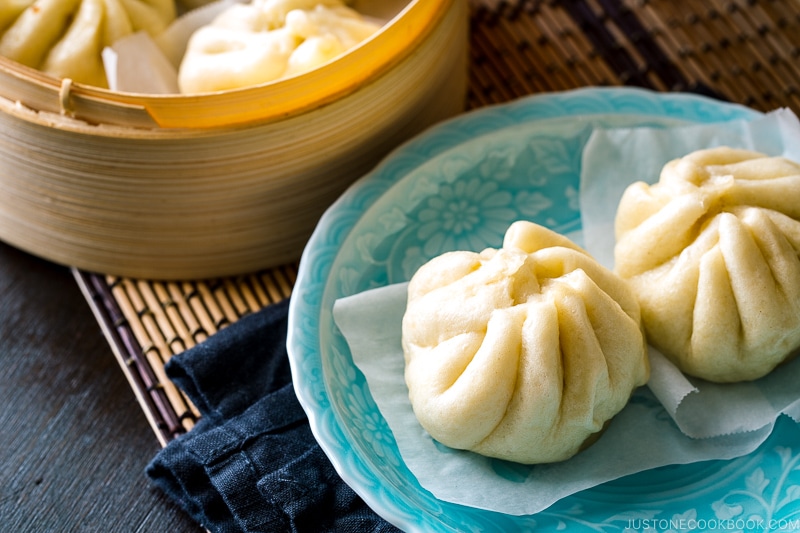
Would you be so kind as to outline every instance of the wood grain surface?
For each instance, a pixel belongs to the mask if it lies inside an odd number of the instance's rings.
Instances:
[[[195,532],[203,530],[150,484],[144,473],[145,466],[160,448],[134,396],[69,270],[36,258],[0,243],[0,529],[9,532]]]

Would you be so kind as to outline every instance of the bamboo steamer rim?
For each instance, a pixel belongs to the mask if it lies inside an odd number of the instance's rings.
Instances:
[[[338,100],[384,73],[411,53],[430,31],[437,26],[455,0],[411,0],[406,7],[372,36],[334,61],[298,76],[240,89],[192,95],[177,94],[154,95],[120,92],[60,79],[0,56],[0,96],[36,111],[61,114],[93,124],[105,124],[135,128],[205,129],[258,124],[282,120]]]

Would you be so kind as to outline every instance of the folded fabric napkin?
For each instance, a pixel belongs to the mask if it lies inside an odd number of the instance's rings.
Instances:
[[[339,476],[313,436],[307,418],[296,397],[292,384],[286,345],[288,299],[245,317],[213,335],[202,343],[172,358],[165,368],[167,374],[187,395],[203,416],[191,431],[169,443],[146,468],[147,476],[201,525],[212,532],[389,532],[398,530],[373,512]]]

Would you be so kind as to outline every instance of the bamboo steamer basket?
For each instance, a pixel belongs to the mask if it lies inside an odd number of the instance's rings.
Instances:
[[[332,62],[306,74],[252,88],[201,95],[145,95],[115,92],[56,79],[0,57],[0,240],[51,261],[88,271],[135,278],[185,280],[246,274],[297,260],[322,213],[345,189],[396,146],[427,127],[465,109],[468,55],[468,0],[417,0],[409,2],[369,40]]]

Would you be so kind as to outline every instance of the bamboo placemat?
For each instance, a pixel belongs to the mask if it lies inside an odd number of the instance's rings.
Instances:
[[[786,106],[800,115],[800,0],[698,0],[686,3],[669,0],[615,0],[513,1],[471,0],[471,67],[468,107],[476,108],[539,92],[566,90],[586,86],[636,86],[662,91],[690,91],[704,93],[765,111]],[[191,428],[198,419],[197,411],[166,377],[163,369],[165,361],[246,315],[290,296],[298,265],[293,264],[248,275],[202,281],[168,282],[119,278],[75,270],[73,271],[162,446]]]

